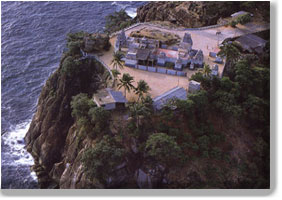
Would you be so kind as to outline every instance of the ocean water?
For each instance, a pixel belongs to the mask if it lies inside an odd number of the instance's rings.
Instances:
[[[58,66],[60,58],[66,43],[65,40],[67,33],[80,31],[97,32],[102,31],[105,24],[105,16],[121,9],[125,9],[129,16],[135,17],[137,8],[146,2],[113,2],[1,2],[1,158],[1,169],[1,188],[37,188],[37,179],[35,174],[30,171],[30,167],[33,163],[33,159],[24,149],[24,138],[36,109],[38,98],[43,85],[47,79]]]

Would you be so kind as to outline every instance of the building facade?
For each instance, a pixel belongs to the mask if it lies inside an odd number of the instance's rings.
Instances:
[[[165,44],[161,44],[158,40],[150,39],[144,37],[142,38],[126,37],[126,36],[123,30],[117,35],[117,39],[115,45],[115,51],[124,51],[126,54],[124,61],[125,61],[125,66],[137,68],[137,65],[141,65],[154,67],[155,66],[173,68],[174,70],[181,71],[185,68],[192,69],[196,67],[203,67],[204,62],[204,58],[202,50],[198,50],[192,49],[193,41],[190,33],[185,33],[185,34],[181,42],[176,46],[169,47]]]

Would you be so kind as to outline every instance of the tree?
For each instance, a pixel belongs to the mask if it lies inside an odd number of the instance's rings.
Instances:
[[[220,82],[220,85],[221,89],[227,92],[231,91],[233,87],[233,82],[229,79],[230,78],[225,76],[223,77],[222,78]]]
[[[211,70],[209,65],[205,64],[204,63],[203,73],[205,77],[210,77]]]
[[[80,41],[74,41],[76,42],[72,41],[74,42],[68,42],[67,47],[68,45],[69,53],[72,57],[73,56],[79,55],[79,56],[81,55],[81,51],[80,49],[82,45],[82,42]]]
[[[248,95],[248,97],[244,103],[243,102],[243,106],[245,110],[245,115],[248,120],[249,121],[255,126],[257,126],[267,124],[269,123],[269,107],[267,102],[261,98],[257,97],[253,95]]]
[[[111,70],[114,80],[113,81],[113,88],[115,88],[116,83],[117,79],[120,74],[120,72],[118,70],[114,69]],[[103,75],[103,79],[104,79],[106,85],[108,85],[108,82],[112,80],[112,78],[111,73],[107,70],[106,70]]]
[[[204,135],[198,138],[197,139],[197,143],[201,151],[204,152],[202,151],[207,151],[209,148],[210,142],[210,138],[206,135]]]
[[[142,96],[147,93],[150,89],[149,85],[143,80],[141,80],[137,83],[137,87],[135,89],[135,94],[139,95],[138,96],[138,100],[137,100],[138,102],[141,97],[141,99],[145,98]]]
[[[83,154],[82,158],[82,162],[87,174],[91,179],[95,178],[99,180],[101,183],[106,184],[106,180],[111,174],[115,168],[116,167],[123,162],[124,159],[125,149],[118,143],[112,138],[108,136],[104,136],[102,140],[100,142],[96,143],[94,147],[92,148],[88,148]]]
[[[134,21],[130,16],[129,17],[125,11],[125,9],[121,9],[120,11],[114,13],[107,16],[106,15],[106,19],[105,32],[108,33],[116,32],[117,31],[125,28],[129,26],[133,23],[134,23]]]
[[[141,103],[135,103],[130,106],[130,112],[131,118],[132,116],[134,120],[135,118],[136,124],[136,128],[139,129],[140,121],[140,117],[142,116],[146,117],[150,115],[151,114],[151,110],[147,107]]]
[[[180,157],[181,150],[174,138],[175,137],[170,136],[165,133],[156,133],[151,135],[150,135],[147,141],[146,140],[146,144],[145,148],[147,156],[148,156],[165,165],[168,167],[176,164],[174,163],[177,162]]]
[[[122,87],[124,88],[125,96],[126,98],[126,91],[130,92],[131,89],[135,87],[131,84],[135,81],[133,81],[133,77],[131,76],[127,73],[123,74],[123,75],[121,79],[119,79],[120,83],[118,83],[118,89],[122,88]]]
[[[188,99],[186,100],[177,100],[176,103],[177,110],[179,110],[181,114],[182,114],[187,118],[191,118],[194,116],[191,114],[193,109],[194,103],[192,100]]]
[[[89,110],[88,115],[90,119],[91,123],[94,127],[93,128],[94,136],[101,135],[103,135],[108,131],[110,122],[110,112],[105,110],[104,108],[100,107],[94,107]]]
[[[218,112],[219,110],[218,114],[222,114],[221,113],[226,117],[232,116],[236,118],[237,118],[241,115],[242,111],[241,107],[238,104],[237,106],[236,100],[234,96],[235,95],[230,92],[226,92],[221,90],[217,90],[213,95],[214,100],[213,101],[213,106]]]
[[[117,71],[117,67],[119,67],[121,69],[123,68],[122,59],[124,57],[122,53],[119,51],[117,51],[113,53],[113,58],[111,62],[111,66],[112,64],[113,66]]]
[[[64,59],[61,70],[61,72],[65,74],[69,77],[71,77],[77,73],[80,69],[79,63],[80,65],[80,63],[76,61],[74,57],[70,56],[68,56],[68,57]]]
[[[153,112],[153,108],[154,110],[153,105],[153,101],[151,97],[152,96],[145,96],[147,97],[143,98],[141,103],[147,108],[151,111],[149,112]]]
[[[197,72],[191,76],[190,80],[193,80],[201,83],[201,86],[205,89],[209,88],[210,86],[210,79],[209,77],[205,77],[203,74],[203,72]]]
[[[240,16],[236,19],[237,23],[243,24],[242,25],[247,23],[251,21],[251,15],[248,13]]]
[[[193,103],[194,106],[193,106],[197,116],[198,116],[199,120],[204,120],[206,118],[206,114],[208,107],[208,103],[209,103],[207,94],[209,94],[204,90],[200,90],[200,91],[188,95],[188,99],[189,99],[194,102]]]
[[[112,71],[111,69],[114,79],[113,87],[115,88],[116,82],[119,75],[121,74],[118,70],[114,69]]]
[[[220,48],[220,50],[218,54],[217,55],[222,57],[226,56],[228,62],[234,63],[234,62],[238,60],[240,56],[240,52],[236,46],[235,43],[231,42],[225,42]]]
[[[88,99],[88,95],[84,93],[81,93],[73,97],[72,98],[71,104],[72,112],[73,113],[71,113],[74,118],[78,119],[82,117],[87,117],[88,115],[88,110],[89,112],[90,108],[94,108],[96,105],[89,97]]]
[[[252,69],[250,65],[247,61],[248,60],[240,60],[235,66],[235,81],[238,82],[239,86],[240,86],[241,96],[243,99],[247,98],[248,94],[252,93],[252,92],[254,88],[254,82],[253,80],[255,79],[253,70]]]

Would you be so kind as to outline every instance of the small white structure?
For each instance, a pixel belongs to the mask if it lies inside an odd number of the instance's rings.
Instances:
[[[250,13],[245,11],[240,11],[235,13],[234,12],[231,16],[232,18],[236,18],[243,15],[248,14],[252,17],[254,15]]]
[[[196,81],[192,80],[189,82],[189,86],[188,91],[189,93],[193,93],[200,90],[201,83],[200,83]]]
[[[126,106],[125,105],[127,102],[126,98],[123,96],[122,92],[118,91],[115,91],[109,88],[105,88],[107,89],[102,89],[97,91],[93,96],[93,100],[99,108],[100,107],[104,107],[105,110],[122,109]]]

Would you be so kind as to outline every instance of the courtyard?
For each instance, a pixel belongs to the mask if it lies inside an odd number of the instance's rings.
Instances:
[[[238,37],[238,36],[260,31],[265,29],[269,27],[263,25],[257,24],[251,24],[243,26],[239,26],[238,28],[233,28],[229,26],[224,26],[216,28],[212,28],[203,30],[189,30],[185,31],[175,30],[165,28],[157,27],[145,24],[140,25],[125,31],[127,37],[133,31],[139,30],[145,28],[150,28],[159,30],[164,32],[168,32],[179,35],[182,39],[186,32],[189,32],[194,42],[193,44],[193,48],[202,50],[204,55],[204,62],[212,68],[214,64],[214,58],[209,57],[209,53],[212,52],[218,53],[220,49],[219,50],[218,44],[220,44],[227,38]],[[196,70],[183,69],[187,73],[187,77],[183,77],[157,73],[136,69],[124,66],[123,69],[118,69],[121,74],[128,73],[133,76],[135,81],[133,85],[136,86],[139,80],[143,80],[147,82],[151,89],[149,92],[152,98],[156,97],[169,90],[177,86],[182,87],[187,90],[189,83],[189,78],[200,69],[194,69]],[[110,38],[111,47],[109,51],[103,53],[103,55],[99,58],[112,69],[114,68],[111,64],[112,58],[114,51],[114,47],[117,36],[116,35]],[[127,93],[127,98],[129,101],[133,101],[137,99],[137,97],[132,90],[131,92]],[[224,63],[222,64],[218,64],[218,69],[219,77],[221,77],[224,69]],[[216,36],[216,32],[220,32],[220,34]],[[123,91],[122,87],[119,91]]]

